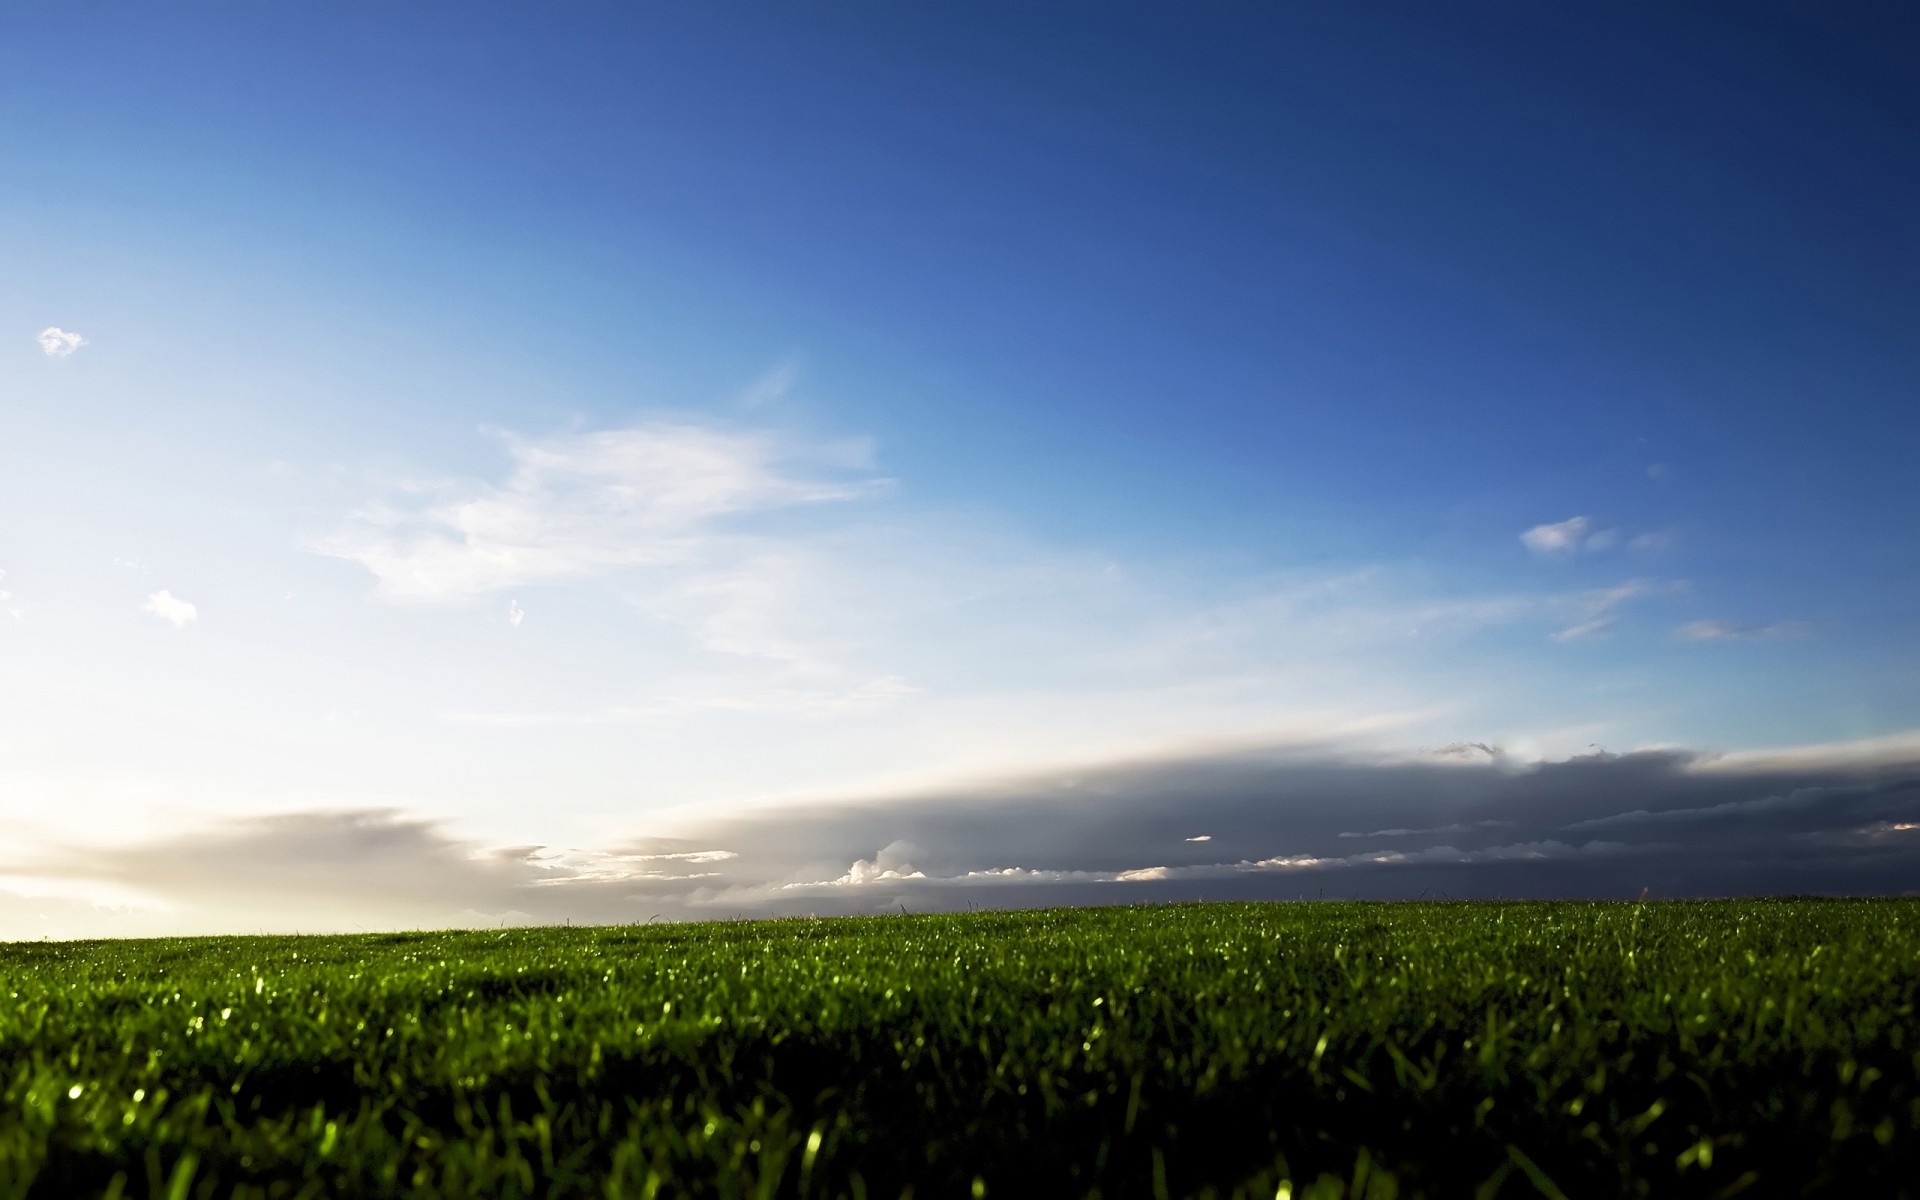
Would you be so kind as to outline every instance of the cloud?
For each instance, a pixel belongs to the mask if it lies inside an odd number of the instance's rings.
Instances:
[[[926,879],[925,873],[912,866],[911,859],[919,855],[919,849],[911,843],[897,840],[884,847],[871,859],[856,860],[845,874],[829,882],[827,886],[860,887],[878,883]]]
[[[1774,772],[1799,773],[1816,771],[1824,767],[1843,767],[1849,770],[1875,773],[1897,770],[1907,763],[1920,762],[1920,730],[1909,730],[1891,734],[1847,741],[1722,753],[1702,759],[1693,766],[1699,772],[1754,773]]]
[[[1608,630],[1617,624],[1619,608],[1633,600],[1674,590],[1683,590],[1684,585],[1662,585],[1644,580],[1631,580],[1616,586],[1585,593],[1573,599],[1570,606],[1580,617],[1575,623],[1551,635],[1554,640],[1564,642],[1580,640]]]
[[[1920,891],[1920,736],[1908,735],[1909,757],[1833,755],[1732,768],[1707,756],[1671,749],[1527,763],[1343,756],[1295,749],[1192,755],[1025,775],[960,787],[771,806],[685,819],[674,835],[615,848],[488,847],[454,835],[443,823],[392,809],[302,812],[236,819],[128,845],[9,850],[0,883],[100,887],[140,894],[183,930],[429,925],[501,919],[614,922],[721,915],[868,911],[1178,899],[1458,896],[1698,896],[1743,893]],[[1404,846],[1355,851],[1352,838],[1402,838]],[[1195,823],[1210,830],[1205,842],[1187,840]]]
[[[1178,886],[1206,882],[1206,896],[1291,897],[1284,880],[1311,875],[1346,895],[1638,895],[1705,895],[1735,892],[1898,890],[1920,887],[1920,846],[1812,845],[1803,834],[1920,820],[1919,749],[1904,766],[1857,767],[1843,758],[1783,770],[1711,770],[1709,757],[1679,750],[1596,755],[1544,762],[1339,758],[1292,751],[1187,757],[1076,771],[1069,780],[1041,775],[853,803],[796,805],[694,822],[692,836],[731,846],[742,856],[711,902],[748,903],[769,891],[860,891],[927,905],[949,888],[993,904],[1119,901],[1118,885],[1148,888],[1149,897],[1190,895]],[[844,854],[848,842],[872,842],[876,828],[889,831],[892,858]],[[1411,846],[1353,852],[1354,838],[1394,838]],[[1187,841],[1194,823],[1210,830],[1205,843]],[[1357,828],[1343,822],[1355,816],[1378,818]],[[1623,794],[1642,803],[1623,813]]]
[[[501,484],[418,483],[358,510],[344,527],[312,544],[315,552],[356,562],[376,577],[378,594],[391,601],[428,602],[456,600],[509,587],[590,578],[625,569],[699,562],[702,545],[729,522],[760,513],[871,496],[886,485],[869,471],[864,443],[803,443],[766,433],[657,422],[629,428],[532,440],[505,438],[513,467]]]
[[[520,626],[524,618],[524,612],[516,598],[508,601],[507,616],[510,626],[516,628]]]
[[[844,716],[889,707],[917,694],[920,690],[901,676],[880,676],[844,689],[813,689],[771,685],[742,688],[704,688],[666,694],[655,704],[573,712],[481,712],[450,710],[439,713],[439,719],[454,723],[506,726],[614,725],[639,723],[666,716],[699,712],[727,712],[809,717]]]
[[[1509,828],[1518,823],[1514,821],[1489,819],[1468,823],[1457,823],[1419,828],[1391,828],[1365,832],[1343,831],[1336,836],[1343,839],[1398,837],[1475,832],[1486,829]]]
[[[51,325],[39,333],[35,339],[47,357],[64,358],[69,357],[88,341],[80,335]]]
[[[1592,518],[1587,516],[1575,516],[1559,522],[1538,525],[1528,529],[1519,535],[1519,540],[1531,551],[1540,556],[1563,556],[1585,551],[1596,551],[1612,545],[1617,538],[1617,531],[1597,528]]]
[[[1687,623],[1674,629],[1673,638],[1678,641],[1699,642],[1770,640],[1800,636],[1808,632],[1805,622],[1784,622],[1758,626],[1740,625],[1726,620],[1706,619]]]
[[[197,609],[195,605],[174,596],[167,589],[150,594],[141,610],[171,623],[177,628],[181,628],[197,619]]]
[[[13,593],[9,590],[0,587],[0,612],[16,620],[24,620],[25,611],[13,603]],[[7,574],[6,570],[0,569],[0,581],[5,581]]]
[[[643,920],[654,911],[638,903],[648,886],[685,890],[714,877],[710,868],[734,857],[732,851],[709,849],[655,853],[568,851],[539,846],[486,847],[448,833],[443,823],[388,808],[298,812],[232,819],[132,845],[51,848],[36,856],[0,863],[0,880],[15,890],[41,891],[78,882],[146,898],[148,908],[167,915],[158,929],[191,932],[275,929],[419,928],[494,922],[510,915],[517,922]]]
[[[762,375],[739,394],[738,401],[743,407],[752,408],[784,399],[798,381],[801,369],[798,361],[788,360],[777,365]]]
[[[1554,640],[1562,642],[1580,640],[1612,628],[1617,622],[1617,618],[1611,614],[1602,614],[1556,632],[1552,636]]]

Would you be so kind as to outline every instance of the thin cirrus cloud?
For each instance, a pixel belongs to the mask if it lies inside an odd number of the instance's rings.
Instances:
[[[1585,593],[1571,599],[1565,606],[1578,616],[1574,622],[1551,635],[1554,641],[1567,642],[1583,640],[1605,632],[1617,625],[1622,608],[1633,601],[1648,597],[1685,592],[1686,584],[1678,582],[1661,583],[1645,580],[1630,580],[1614,586]]]
[[[72,356],[78,349],[87,344],[87,340],[79,334],[50,325],[36,336],[36,341],[46,356],[52,358],[66,358]]]
[[[182,629],[197,619],[197,606],[175,596],[169,591],[164,589],[150,594],[141,610]]]
[[[729,431],[685,424],[655,423],[637,427],[532,440],[506,439],[513,468],[503,484],[465,485],[452,481],[408,488],[405,493],[364,506],[344,527],[312,544],[315,551],[359,563],[376,577],[378,594],[392,602],[454,601],[503,588],[588,578],[619,569],[687,563],[728,518],[871,496],[886,486],[867,469],[869,450],[859,442],[812,444],[757,431]]]
[[[1770,640],[1802,636],[1808,631],[1805,622],[1783,622],[1761,625],[1744,625],[1729,621],[1716,619],[1704,619],[1686,623],[1675,629],[1673,636],[1675,640],[1686,642],[1720,642]]]

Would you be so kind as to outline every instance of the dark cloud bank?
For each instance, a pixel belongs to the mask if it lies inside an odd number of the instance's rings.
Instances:
[[[347,927],[351,923],[613,922],[746,916],[1211,899],[1601,897],[1920,892],[1920,761],[1733,766],[1674,751],[1592,756],[1551,763],[1511,764],[1489,746],[1461,746],[1418,761],[1363,761],[1247,753],[1121,765],[906,796],[760,810],[716,819],[681,839],[590,851],[472,847],[433,824],[395,811],[312,812],[249,820],[140,847],[40,864],[35,871],[131,885],[186,911],[232,914],[232,928]]]

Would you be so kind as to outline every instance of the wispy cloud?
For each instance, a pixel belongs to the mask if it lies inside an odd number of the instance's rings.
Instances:
[[[9,590],[0,587],[0,612],[15,620],[24,620],[24,610],[13,603],[13,593]],[[0,582],[4,582],[7,574],[5,570],[0,570]]]
[[[195,605],[177,597],[167,590],[161,590],[149,595],[141,610],[181,628],[197,619],[197,609]]]
[[[1361,839],[1415,836],[1444,835],[1500,828],[1507,828],[1516,825],[1515,821],[1490,819],[1466,823],[1453,823],[1444,825],[1415,828],[1390,828],[1363,832],[1353,831],[1341,831],[1337,836],[1342,839]]]
[[[728,431],[684,424],[654,423],[623,429],[534,440],[506,439],[513,467],[502,484],[463,485],[452,481],[420,486],[362,508],[345,527],[313,544],[316,552],[357,562],[376,578],[380,596],[393,601],[448,601],[509,587],[594,577],[616,569],[688,563],[724,520],[766,511],[871,496],[885,484],[871,473],[864,443],[808,444],[762,432]]]
[[[1563,556],[1585,551],[1597,551],[1611,546],[1619,537],[1616,530],[1599,528],[1592,517],[1577,515],[1562,521],[1534,526],[1521,533],[1518,539],[1531,551],[1540,556]]]
[[[1573,624],[1552,634],[1555,641],[1568,642],[1588,638],[1612,628],[1617,624],[1621,607],[1634,600],[1667,592],[1683,590],[1685,585],[1672,583],[1661,584],[1646,580],[1631,580],[1608,588],[1595,590],[1573,598],[1569,606],[1580,615]]]
[[[784,399],[799,380],[801,371],[799,361],[787,360],[770,369],[758,378],[739,394],[738,401],[745,408],[755,408]]]
[[[87,340],[78,333],[64,330],[56,326],[49,326],[37,335],[36,340],[46,356],[53,358],[66,358],[71,356],[81,347],[87,344]]]
[[[1743,625],[1720,619],[1706,619],[1685,623],[1673,631],[1674,640],[1693,642],[1712,642],[1770,640],[1801,636],[1807,632],[1808,626],[1803,622],[1783,622],[1764,625]]]
[[[903,677],[891,675],[874,678],[850,687],[834,689],[765,685],[733,688],[709,687],[667,693],[657,703],[573,712],[489,712],[450,710],[439,713],[439,719],[454,723],[515,727],[633,724],[669,716],[703,712],[721,712],[819,718],[854,715],[888,707],[918,694],[920,690]]]
[[[510,599],[507,608],[507,618],[510,626],[516,628],[520,626],[524,618],[525,614],[517,599]]]

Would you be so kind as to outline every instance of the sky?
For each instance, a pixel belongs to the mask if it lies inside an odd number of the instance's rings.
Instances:
[[[1920,497],[1911,461],[1920,426],[1920,18],[1903,6],[899,4],[227,4],[211,2],[0,12],[0,938],[379,928],[1247,897],[1711,894],[1920,890]]]

